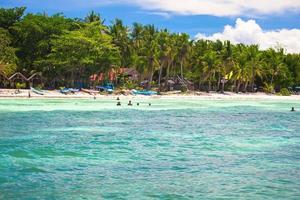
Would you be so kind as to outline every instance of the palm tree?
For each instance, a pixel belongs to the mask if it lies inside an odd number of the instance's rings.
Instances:
[[[219,72],[221,76],[218,77],[221,77],[221,82],[219,79],[218,85],[219,90],[220,88],[221,93],[224,93],[225,84],[228,80],[225,79],[226,75],[227,75],[231,72],[234,65],[233,54],[232,46],[230,42],[231,41],[225,41],[223,45],[222,46],[221,53],[222,65],[220,68]],[[220,87],[220,81],[221,83],[221,90]]]
[[[246,50],[247,47],[243,44],[238,44],[235,49],[234,55],[235,63],[234,61],[235,81],[236,93],[240,92],[240,87],[243,83],[244,85],[244,89],[247,88],[248,83],[251,78],[251,71],[247,64],[248,60]]]
[[[145,60],[143,55],[144,47],[144,36],[143,36],[145,31],[144,30],[144,26],[138,23],[134,23],[131,31],[129,37],[130,37],[131,53],[131,58],[130,60],[132,65],[140,72],[142,76],[140,76],[140,81],[144,79],[143,74],[146,68],[146,65]]]
[[[98,22],[102,25],[104,24],[105,20],[101,19],[101,17],[99,13],[94,13],[96,12],[92,11],[85,17],[85,22],[89,23],[94,22]]]
[[[189,36],[186,34],[179,34],[176,39],[178,48],[178,56],[180,63],[180,75],[183,80],[184,77],[184,72],[183,66],[186,61],[189,54],[190,46]]]
[[[158,80],[159,90],[161,90],[161,84],[162,72],[164,67],[167,67],[167,72],[169,69],[169,67],[171,63],[172,55],[172,48],[171,39],[172,39],[170,34],[166,29],[164,30],[163,30],[158,33],[158,37],[159,53],[159,63],[160,67],[159,72],[159,78]]]
[[[254,88],[255,78],[257,77],[262,78],[264,74],[264,72],[262,68],[263,66],[263,61],[261,57],[261,54],[259,50],[259,46],[257,45],[251,45],[247,48],[247,52],[248,60],[247,64],[251,69],[251,92],[254,92]]]
[[[155,71],[157,66],[159,66],[159,60],[158,62],[159,53],[158,36],[158,32],[156,28],[152,25],[143,26],[139,24],[135,23],[131,34],[133,49],[132,56],[132,60],[136,67],[138,71],[142,74],[142,78],[147,76],[149,84],[148,85],[148,90],[149,88],[150,90],[153,79],[153,75]]]
[[[120,19],[116,19],[113,24],[109,27],[110,31],[110,34],[113,38],[113,43],[119,48],[121,57],[121,66],[129,66],[131,61],[130,59],[131,55],[131,48],[129,37],[129,31],[128,27],[124,26],[122,21]]]
[[[144,27],[145,31],[144,38],[145,44],[144,55],[146,60],[147,66],[149,84],[148,85],[148,90],[149,88],[150,90],[153,79],[153,75],[157,66],[159,66],[159,60],[158,62],[159,52],[158,37],[158,33],[154,26],[153,25],[149,25]]]
[[[205,76],[204,80],[209,82],[208,83],[207,92],[211,91],[211,85],[214,80],[215,82],[215,76],[219,69],[219,67],[221,64],[221,60],[220,60],[218,55],[216,51],[210,50],[206,52],[202,59],[203,59],[203,66],[204,64],[203,72],[205,75]]]
[[[266,70],[269,71],[270,77],[270,84],[273,85],[279,75],[283,77],[285,77],[287,76],[286,71],[288,71],[287,68],[286,64],[284,62],[284,50],[282,49],[277,50],[277,51],[274,49],[270,49],[266,51],[264,55],[266,63],[265,64]]]

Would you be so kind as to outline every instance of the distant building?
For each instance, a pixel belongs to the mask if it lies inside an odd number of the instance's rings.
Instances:
[[[133,81],[138,81],[140,78],[140,74],[136,69],[132,68],[120,68],[119,70],[119,74],[121,74],[125,76],[128,76],[129,79]]]
[[[118,76],[122,75],[123,76],[127,77],[131,80],[134,81],[138,81],[140,77],[140,74],[136,69],[132,68],[120,68],[116,70],[114,69],[112,69],[106,73],[102,73],[94,74],[89,77],[90,81],[95,82],[95,81],[100,82],[104,81],[105,79],[110,81],[113,82],[117,80]]]

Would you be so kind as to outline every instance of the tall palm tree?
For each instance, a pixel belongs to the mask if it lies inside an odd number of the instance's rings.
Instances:
[[[148,86],[148,90],[149,88],[150,90],[153,79],[153,75],[157,66],[159,66],[159,60],[158,62],[159,53],[158,36],[158,32],[153,25],[149,25],[144,27],[145,31],[144,37],[145,45],[144,54],[146,61],[147,65],[148,79],[149,83]]]
[[[243,83],[244,85],[244,89],[247,87],[248,83],[251,78],[251,71],[247,64],[248,60],[246,59],[248,59],[247,55],[246,50],[247,47],[243,44],[238,44],[235,49],[234,56],[235,61],[234,64],[234,69],[235,73],[234,74],[235,82],[237,82],[235,85],[236,90],[235,90],[237,93],[240,92],[240,87]]]
[[[215,82],[215,76],[219,69],[219,67],[221,64],[221,60],[220,60],[218,55],[216,51],[210,50],[206,52],[203,57],[203,66],[204,64],[203,73],[205,74],[204,81],[208,81],[208,83],[207,92],[211,91],[211,85],[214,80]]]
[[[159,63],[160,67],[159,72],[159,78],[158,80],[159,90],[161,90],[161,81],[163,68],[166,67],[168,71],[168,69],[172,58],[171,56],[172,52],[171,36],[169,32],[166,29],[161,31],[158,34],[159,55]]]
[[[110,34],[113,38],[113,43],[120,49],[121,59],[121,66],[129,66],[130,64],[131,49],[129,37],[129,31],[128,27],[124,26],[122,20],[118,19],[115,19],[115,20],[111,26],[109,27],[110,33]]]
[[[178,56],[180,64],[180,75],[183,80],[184,77],[184,70],[183,66],[186,62],[189,54],[190,46],[189,35],[185,34],[179,34],[176,39],[178,48]]]
[[[270,77],[270,84],[273,85],[279,75],[285,77],[286,77],[287,66],[286,65],[284,62],[284,50],[282,49],[277,50],[277,51],[274,49],[268,49],[265,53],[264,55],[266,63],[265,64],[266,70],[269,71]]]
[[[233,51],[232,46],[230,42],[231,41],[225,41],[222,49],[221,56],[222,62],[222,66],[220,67],[221,83],[221,90],[219,85],[218,88],[220,89],[221,93],[224,93],[225,84],[228,80],[225,79],[226,75],[230,74],[234,65],[233,55]]]
[[[99,13],[97,13],[93,11],[91,11],[85,18],[85,22],[89,23],[94,22],[98,22],[102,25],[104,24],[105,20],[102,19]]]
[[[263,62],[261,54],[259,50],[259,46],[257,45],[250,45],[247,49],[248,62],[247,64],[251,69],[251,92],[254,92],[254,88],[255,78],[257,77],[262,78],[264,74],[264,72],[262,68],[263,66]]]

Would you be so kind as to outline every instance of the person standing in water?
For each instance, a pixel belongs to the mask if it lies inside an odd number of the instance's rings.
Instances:
[[[291,112],[294,112],[295,110],[293,106],[291,109]]]
[[[28,98],[31,98],[31,94],[29,90],[28,93]]]

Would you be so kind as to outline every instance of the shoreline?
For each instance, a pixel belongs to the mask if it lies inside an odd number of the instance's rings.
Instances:
[[[106,94],[99,94],[95,95],[96,99],[100,99],[105,100],[115,99],[119,97],[123,99],[164,99],[168,100],[181,99],[209,100],[300,100],[300,95],[283,96],[264,94],[266,93],[244,93],[238,94],[230,92],[225,92],[225,94],[222,94],[214,92],[208,93],[204,92],[200,92],[178,93],[170,92],[170,93],[159,95],[146,96],[142,95],[128,95]],[[40,95],[30,92],[30,99],[91,99],[95,96],[83,92],[79,92],[75,94],[62,94],[58,91],[45,90],[45,95]],[[28,99],[28,92],[31,90],[22,89],[19,94],[15,94],[16,89],[0,89],[0,99]]]

